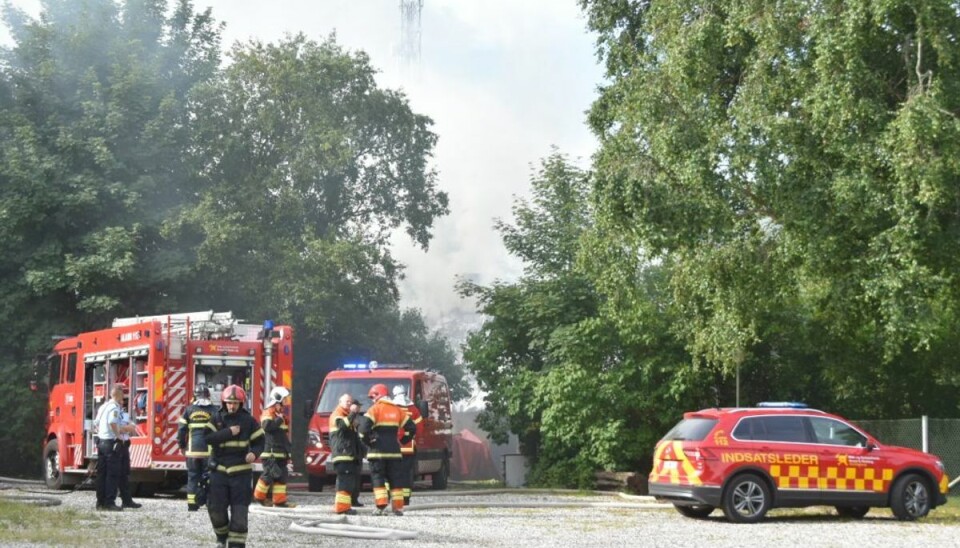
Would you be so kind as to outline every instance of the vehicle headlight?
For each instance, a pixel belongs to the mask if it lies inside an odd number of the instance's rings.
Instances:
[[[940,460],[936,460],[935,463],[936,468],[942,472],[944,472],[945,468],[943,462]]]
[[[315,430],[308,430],[308,444],[314,446],[318,448],[322,448],[323,446],[321,437],[319,432]]]

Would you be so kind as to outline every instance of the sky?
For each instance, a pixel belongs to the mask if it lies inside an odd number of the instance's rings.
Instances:
[[[350,50],[364,50],[379,71],[379,86],[404,90],[414,111],[432,117],[439,138],[433,164],[439,174],[438,185],[450,197],[450,214],[436,221],[428,252],[421,251],[402,233],[394,239],[394,255],[407,266],[400,286],[402,305],[421,308],[431,328],[457,329],[451,325],[475,322],[474,303],[460,299],[454,288],[458,275],[486,285],[496,280],[513,281],[522,273],[522,265],[508,254],[493,226],[496,218],[511,221],[514,198],[528,196],[530,177],[542,159],[555,147],[585,168],[598,143],[586,126],[586,113],[602,80],[602,70],[595,56],[595,37],[586,31],[586,21],[575,0],[423,0],[420,24],[420,59],[414,64],[401,62],[401,16],[399,0],[193,0],[198,11],[210,6],[216,19],[225,23],[223,45],[227,48],[238,40],[272,42],[299,31],[318,42],[335,32],[338,43]],[[15,0],[11,3],[37,16],[40,0]],[[0,41],[10,42],[4,28]]]

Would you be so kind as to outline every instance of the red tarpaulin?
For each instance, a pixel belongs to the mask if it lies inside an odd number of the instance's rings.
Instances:
[[[486,441],[480,438],[469,430],[463,429],[460,433],[453,436],[453,459],[451,463],[450,478],[457,481],[472,480],[502,479],[500,471],[493,461]]]

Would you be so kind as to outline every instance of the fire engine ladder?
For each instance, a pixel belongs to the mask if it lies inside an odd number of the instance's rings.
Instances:
[[[171,335],[192,340],[218,338],[235,338],[248,341],[257,340],[261,327],[257,325],[240,323],[231,312],[216,313],[211,310],[201,312],[117,318],[113,322],[113,327],[132,325],[145,322],[159,321],[164,329],[169,331]]]

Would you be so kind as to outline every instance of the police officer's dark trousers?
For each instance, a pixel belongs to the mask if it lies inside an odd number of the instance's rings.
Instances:
[[[129,478],[131,468],[130,453],[130,440],[120,440],[117,445],[117,455],[119,463],[119,470],[117,486],[121,501],[125,504],[133,503],[132,495],[130,491]]]
[[[212,471],[207,504],[209,517],[218,541],[232,547],[241,547],[245,545],[248,528],[248,512],[252,497],[252,473],[248,471],[240,472],[233,475],[228,475],[220,471]]]
[[[98,456],[96,468],[97,480],[97,506],[108,506],[115,505],[121,470],[121,463],[117,449],[118,440],[112,439],[98,441]]]

